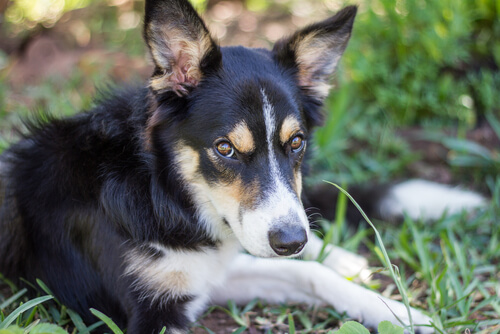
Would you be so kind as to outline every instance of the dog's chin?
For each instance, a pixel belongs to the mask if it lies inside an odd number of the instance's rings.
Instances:
[[[245,247],[242,242],[243,247],[245,251],[254,256],[262,258],[280,258],[289,259],[298,258],[302,255],[307,244],[305,244],[301,250],[298,253],[290,255],[280,255],[275,252],[271,247],[270,245],[267,245],[267,247],[262,247],[257,249],[254,247]]]

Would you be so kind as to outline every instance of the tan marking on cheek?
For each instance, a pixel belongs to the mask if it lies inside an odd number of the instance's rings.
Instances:
[[[260,183],[257,181],[253,181],[249,186],[245,187],[244,192],[244,196],[241,202],[243,207],[250,209],[252,209],[256,207],[257,206],[257,202],[260,196],[259,197],[260,189]]]
[[[258,182],[254,182],[249,185],[245,186],[239,177],[232,182],[228,184],[224,184],[220,183],[217,187],[217,191],[219,195],[218,198],[224,201],[229,205],[233,205],[235,204],[248,209],[253,208],[256,204],[260,187]]]
[[[198,153],[193,149],[182,141],[179,141],[175,146],[175,150],[176,162],[179,167],[179,171],[186,181],[192,181],[199,177],[198,173],[199,163],[200,158]]]
[[[243,121],[238,123],[228,135],[229,139],[238,151],[244,153],[251,153],[255,148],[255,144],[253,136],[247,124]]]
[[[227,202],[232,201],[236,201],[237,203],[241,203],[244,194],[244,190],[242,186],[242,183],[241,178],[237,177],[235,180],[229,183],[223,183],[221,182],[218,186],[218,191],[222,194],[220,195],[224,194],[223,197],[230,197]]]
[[[283,122],[281,127],[280,134],[280,140],[282,144],[284,144],[289,141],[291,137],[301,129],[300,127],[300,123],[297,119],[297,118],[291,115],[288,115]]]

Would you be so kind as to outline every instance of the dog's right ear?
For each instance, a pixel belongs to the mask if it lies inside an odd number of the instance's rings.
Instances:
[[[219,68],[222,58],[218,45],[212,39],[205,25],[192,6],[187,0],[146,0],[145,7],[145,15],[144,38],[150,50],[155,66],[155,70],[150,80],[150,88],[157,93],[172,91],[180,96],[187,95],[191,89],[197,86],[205,74],[212,70]]]

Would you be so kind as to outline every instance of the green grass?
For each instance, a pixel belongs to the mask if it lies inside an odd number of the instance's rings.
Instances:
[[[320,222],[327,240],[352,251],[360,251],[369,258],[375,273],[370,287],[409,302],[413,306],[424,310],[432,317],[437,333],[500,333],[500,177],[500,152],[498,148],[486,148],[465,138],[465,132],[473,127],[478,117],[485,117],[500,139],[499,104],[500,75],[488,67],[472,71],[469,61],[478,56],[475,66],[480,65],[500,55],[498,5],[486,0],[473,3],[446,1],[384,1],[360,11],[351,43],[337,75],[337,88],[326,103],[328,117],[325,127],[315,134],[317,149],[312,161],[314,175],[306,181],[312,183],[326,180],[346,185],[371,181],[389,181],[407,176],[409,164],[421,158],[396,132],[399,126],[423,126],[430,139],[441,143],[450,150],[448,163],[457,181],[468,183],[491,194],[491,204],[474,214],[465,213],[443,218],[433,223],[407,220],[397,225],[374,221],[382,241],[373,241],[373,229],[364,225],[355,230],[345,222],[346,197],[339,197],[337,217],[334,222]],[[0,152],[15,140],[10,128],[21,125],[19,118],[45,109],[60,117],[91,106],[95,86],[102,87],[109,81],[107,73],[113,63],[80,63],[68,78],[51,77],[35,85],[28,83],[20,87],[12,87],[5,76],[0,73]],[[105,315],[99,314],[101,321],[86,325],[79,315],[54,300],[42,302],[44,296],[28,300],[26,292],[3,280],[0,290],[0,333],[24,333],[26,329],[32,333],[89,333],[98,326],[108,326],[113,333],[121,333]],[[245,332],[251,327],[266,333],[333,333],[343,324],[348,324],[341,333],[346,333],[350,324],[347,317],[330,308],[308,308],[303,305],[266,305],[257,300],[239,307],[232,303],[223,308],[211,308],[207,313],[223,312],[233,319],[235,333]],[[140,2],[134,2],[132,9],[109,7],[89,10],[84,18],[93,37],[105,49],[142,57],[144,51],[138,30],[117,29],[117,16],[125,10],[139,11]],[[401,296],[389,271],[383,245],[402,279],[395,278],[405,296]],[[443,124],[454,130],[455,136],[442,134]],[[7,28],[21,35],[26,33],[11,23]],[[46,296],[51,294],[42,282],[37,282]],[[0,67],[10,60],[2,52]],[[453,71],[466,71],[453,78]],[[462,103],[471,98],[474,104]],[[255,8],[259,1],[250,1]]]

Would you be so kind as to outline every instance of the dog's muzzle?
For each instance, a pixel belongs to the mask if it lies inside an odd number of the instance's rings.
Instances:
[[[300,226],[285,226],[281,228],[269,231],[268,235],[269,241],[271,247],[277,255],[282,256],[288,256],[297,254],[303,249],[306,244],[308,239],[306,231]]]

